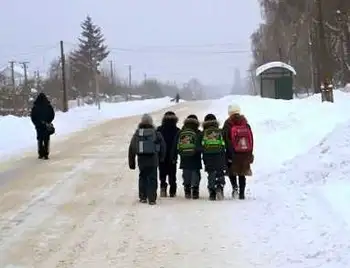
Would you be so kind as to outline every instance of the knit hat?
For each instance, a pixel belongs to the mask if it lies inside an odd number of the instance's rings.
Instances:
[[[163,115],[166,116],[176,116],[176,114],[172,111],[168,111]]]
[[[188,116],[187,119],[193,119],[198,120],[198,117],[196,115],[192,114]]]
[[[216,121],[217,120],[214,114],[208,114],[204,117],[204,121]]]
[[[234,104],[229,105],[228,108],[228,115],[230,116],[234,114],[240,114],[241,112],[241,110],[238,104],[232,103]]]
[[[150,115],[146,113],[145,115],[144,113],[141,119],[141,123],[146,124],[154,125],[153,124],[153,120],[151,116],[152,115]]]

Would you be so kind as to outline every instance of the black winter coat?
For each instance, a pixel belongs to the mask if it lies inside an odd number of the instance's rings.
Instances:
[[[195,155],[191,156],[180,156],[180,169],[197,170],[198,170],[202,169],[201,152],[201,138],[202,132],[198,129],[200,124],[198,120],[190,118],[186,118],[184,122],[182,129],[190,129],[194,130],[197,134],[197,152]],[[173,151],[172,153],[173,157],[173,161],[176,162],[177,161],[178,153],[177,146],[179,138],[179,134],[178,134],[175,140],[175,142],[173,146]]]
[[[129,146],[128,157],[129,166],[131,169],[135,169],[136,165],[135,158],[137,156],[138,167],[141,169],[149,167],[158,167],[159,163],[159,162],[163,162],[165,158],[166,149],[166,145],[162,136],[160,132],[156,132],[157,137],[156,139],[156,143],[160,144],[160,151],[158,154],[150,155],[136,155],[137,149],[137,140],[136,133],[138,129],[145,128],[154,128],[154,126],[153,125],[145,124],[140,123],[132,138]]]
[[[34,125],[36,129],[37,135],[37,139],[45,138],[45,137],[49,136],[46,125],[52,123],[55,117],[55,113],[53,108],[51,104],[44,93],[40,93],[35,101],[30,114],[31,120]]]
[[[224,147],[222,151],[223,152],[216,154],[206,154],[203,150],[203,160],[205,167],[205,171],[209,172],[212,171],[225,171],[227,165],[226,164],[226,151]],[[202,125],[203,126],[203,130],[210,128],[208,127],[213,127],[219,129],[219,125],[218,121],[214,120],[212,121],[204,121]],[[201,141],[202,141],[203,136],[202,134]]]
[[[162,121],[162,125],[157,128],[157,131],[161,133],[163,137],[166,144],[166,154],[164,162],[164,165],[171,165],[173,161],[172,157],[173,147],[175,143],[176,136],[177,136],[180,129],[176,126],[178,119],[175,115],[167,115],[165,116],[164,116]]]

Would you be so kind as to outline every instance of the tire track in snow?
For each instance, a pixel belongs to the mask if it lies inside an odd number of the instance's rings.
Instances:
[[[25,267],[70,267],[81,262],[83,258],[90,257],[96,249],[94,243],[99,247],[109,248],[112,244],[107,240],[112,238],[107,235],[105,243],[101,238],[106,236],[106,229],[113,223],[114,229],[122,242],[128,241],[128,237],[124,235],[123,229],[127,226],[135,226],[136,217],[130,218],[129,212],[136,204],[137,191],[135,186],[137,182],[135,172],[130,172],[127,168],[127,148],[120,144],[127,145],[139,119],[139,115],[136,117],[118,119],[93,130],[87,131],[85,135],[92,135],[95,131],[96,135],[91,144],[84,144],[85,150],[78,144],[79,136],[75,138],[75,151],[67,151],[61,155],[62,160],[55,164],[64,164],[68,153],[72,154],[71,161],[80,162],[92,158],[96,160],[94,169],[82,170],[75,179],[80,182],[69,189],[76,188],[76,195],[65,203],[59,202],[53,205],[56,211],[34,228],[23,233],[11,247],[7,248],[0,260],[0,266],[13,265],[21,265]],[[186,107],[180,114],[180,118],[188,115],[191,108]],[[164,110],[155,114],[155,119],[161,120]],[[13,191],[19,183],[11,183],[7,188]],[[32,206],[40,211],[42,202],[37,203]],[[7,232],[15,236],[18,229],[13,229]],[[59,173],[56,177],[51,178],[53,185],[59,178]],[[53,199],[59,191],[52,191]],[[93,154],[100,149],[103,153]],[[37,189],[41,185],[37,182],[38,186],[34,184]],[[120,179],[114,179],[116,174]],[[32,216],[26,216],[25,221]],[[117,222],[126,224],[115,224]],[[69,165],[63,168],[68,169]],[[129,251],[133,249],[129,247]]]

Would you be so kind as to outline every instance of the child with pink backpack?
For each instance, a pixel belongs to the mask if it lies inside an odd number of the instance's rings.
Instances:
[[[237,104],[233,104],[228,107],[228,112],[229,118],[224,122],[223,131],[226,147],[226,156],[229,176],[232,187],[232,197],[236,198],[238,194],[239,199],[245,199],[246,176],[252,176],[251,165],[254,160],[253,150],[254,144],[253,134],[250,126],[245,116],[241,114],[240,108]],[[238,185],[237,182],[237,176],[238,178]]]

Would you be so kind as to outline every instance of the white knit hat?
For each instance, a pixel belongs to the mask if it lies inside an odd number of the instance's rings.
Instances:
[[[241,112],[240,106],[238,104],[232,103],[234,104],[230,104],[228,107],[228,114],[229,116],[235,114],[240,114]]]

